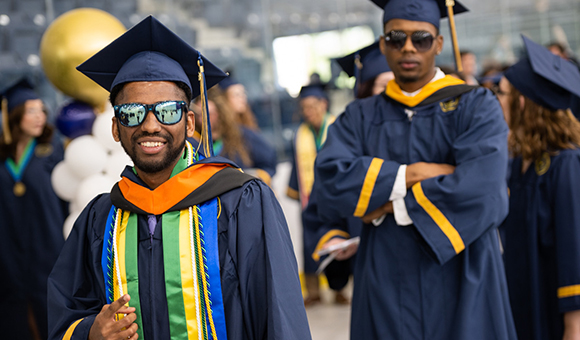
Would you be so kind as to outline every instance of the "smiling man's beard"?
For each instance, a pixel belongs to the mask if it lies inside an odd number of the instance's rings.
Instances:
[[[185,146],[185,137],[180,145],[174,145],[174,137],[170,134],[163,134],[157,133],[153,134],[143,133],[142,134],[133,136],[131,145],[127,147],[121,138],[121,145],[133,162],[134,166],[145,173],[152,174],[162,171],[169,167],[180,157]],[[137,139],[143,137],[160,137],[165,139],[167,151],[162,159],[158,161],[147,161],[136,156],[136,150],[138,146]]]

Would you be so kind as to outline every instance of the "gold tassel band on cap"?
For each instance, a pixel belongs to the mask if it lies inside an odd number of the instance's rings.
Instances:
[[[10,130],[9,125],[9,116],[7,99],[3,97],[1,106],[2,112],[2,120],[3,132],[4,140],[5,144],[10,144],[12,143],[12,139]]]
[[[205,157],[212,157],[210,146],[213,141],[209,140],[209,135],[210,133],[209,128],[207,100],[207,95],[205,89],[204,82],[204,68],[199,59],[197,63],[199,68],[198,78],[200,86],[200,100],[202,111],[202,118],[201,141],[202,149]]]
[[[449,23],[452,43],[456,65],[457,72],[463,72],[463,70],[458,42],[454,17],[453,7],[455,6],[455,0],[446,0],[446,6],[448,10]]]

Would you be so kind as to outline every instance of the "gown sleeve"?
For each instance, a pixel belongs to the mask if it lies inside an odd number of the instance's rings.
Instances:
[[[297,268],[297,264],[286,222],[282,211],[272,191],[264,184],[258,181],[252,181],[244,188],[237,207],[230,218],[230,230],[237,230],[237,236],[229,239],[229,250],[236,258],[244,326],[247,334],[244,338],[253,339],[283,340],[311,338],[303,302]]]
[[[361,220],[353,217],[348,220],[343,218],[332,221],[321,221],[318,217],[317,191],[313,190],[306,208],[302,213],[302,220],[304,236],[304,250],[305,256],[310,256],[316,261],[322,260],[318,253],[327,241],[334,238],[349,239],[352,231],[349,224],[354,219],[362,224]],[[328,281],[330,288],[337,291],[343,288],[348,282],[349,277],[351,273],[351,259],[342,261],[334,260],[327,267],[324,271]],[[354,236],[358,236],[361,230],[354,230]]]
[[[318,214],[324,220],[334,220],[337,216],[344,218],[352,216],[361,217],[388,202],[400,164],[396,162],[366,155],[364,142],[365,138],[365,125],[370,123],[364,121],[363,109],[357,101],[347,107],[345,113],[341,114],[333,124],[329,126],[327,140],[317,156],[315,170],[315,182],[319,182],[319,199],[326,204],[319,205]]]
[[[571,157],[563,157],[563,162],[557,165],[553,180],[553,223],[556,235],[556,251],[558,282],[558,289],[557,294],[560,313],[580,309],[580,210],[578,206],[580,202],[580,156],[577,152]]]
[[[453,174],[431,178],[415,184],[408,192],[405,202],[409,214],[419,232],[433,251],[438,261],[442,264],[458,254],[488,230],[501,224],[508,212],[508,194],[506,182],[507,154],[507,127],[498,101],[488,90],[478,89],[465,96],[464,105],[457,122],[458,128],[452,147],[456,168]]]
[[[100,196],[89,203],[77,219],[58,259],[48,279],[48,311],[49,339],[80,340],[86,340],[95,318],[105,304],[104,287],[104,282],[101,274],[94,272],[95,268],[101,268],[100,261],[100,252],[102,248],[102,236],[95,235],[95,227],[101,222],[104,230],[105,221],[100,221],[99,215],[106,215],[111,207],[110,200]]]

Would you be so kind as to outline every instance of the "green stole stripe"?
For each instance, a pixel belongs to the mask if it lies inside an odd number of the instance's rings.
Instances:
[[[180,211],[163,213],[162,218],[162,232],[165,282],[166,288],[166,293],[169,315],[170,332],[172,340],[182,339],[187,340],[188,334],[184,304],[181,277],[180,254],[179,229],[180,227]],[[176,227],[179,230],[169,230]]]
[[[136,311],[135,312],[137,317],[136,322],[139,326],[137,331],[140,339],[144,339],[142,324],[142,317],[140,305],[138,270],[138,229],[137,214],[132,213],[129,215],[126,232],[125,253],[127,292],[131,297],[130,306],[135,307]]]

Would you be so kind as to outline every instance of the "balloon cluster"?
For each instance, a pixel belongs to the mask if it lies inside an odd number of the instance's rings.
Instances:
[[[109,13],[95,8],[77,8],[61,15],[52,22],[43,35],[40,46],[40,56],[44,72],[54,86],[72,99],[59,110],[56,125],[60,132],[72,140],[65,151],[64,161],[60,162],[53,171],[51,180],[54,190],[60,198],[70,202],[70,214],[64,223],[63,234],[67,237],[79,213],[94,196],[109,191],[126,165],[131,163],[129,157],[125,155],[124,150],[112,139],[111,130],[112,108],[105,109],[109,92],[75,69],[80,64],[107,45],[126,31],[122,23]],[[105,111],[95,117],[94,112]]]
[[[57,164],[52,173],[51,182],[56,193],[61,199],[70,202],[70,214],[64,222],[63,232],[66,238],[71,230],[74,222],[84,207],[98,194],[109,192],[118,179],[125,166],[133,164],[119,144],[113,140],[111,129],[111,122],[113,115],[113,108],[108,108],[105,112],[98,114],[92,127],[92,135],[86,135],[75,138],[70,142],[65,151],[64,160]]]

